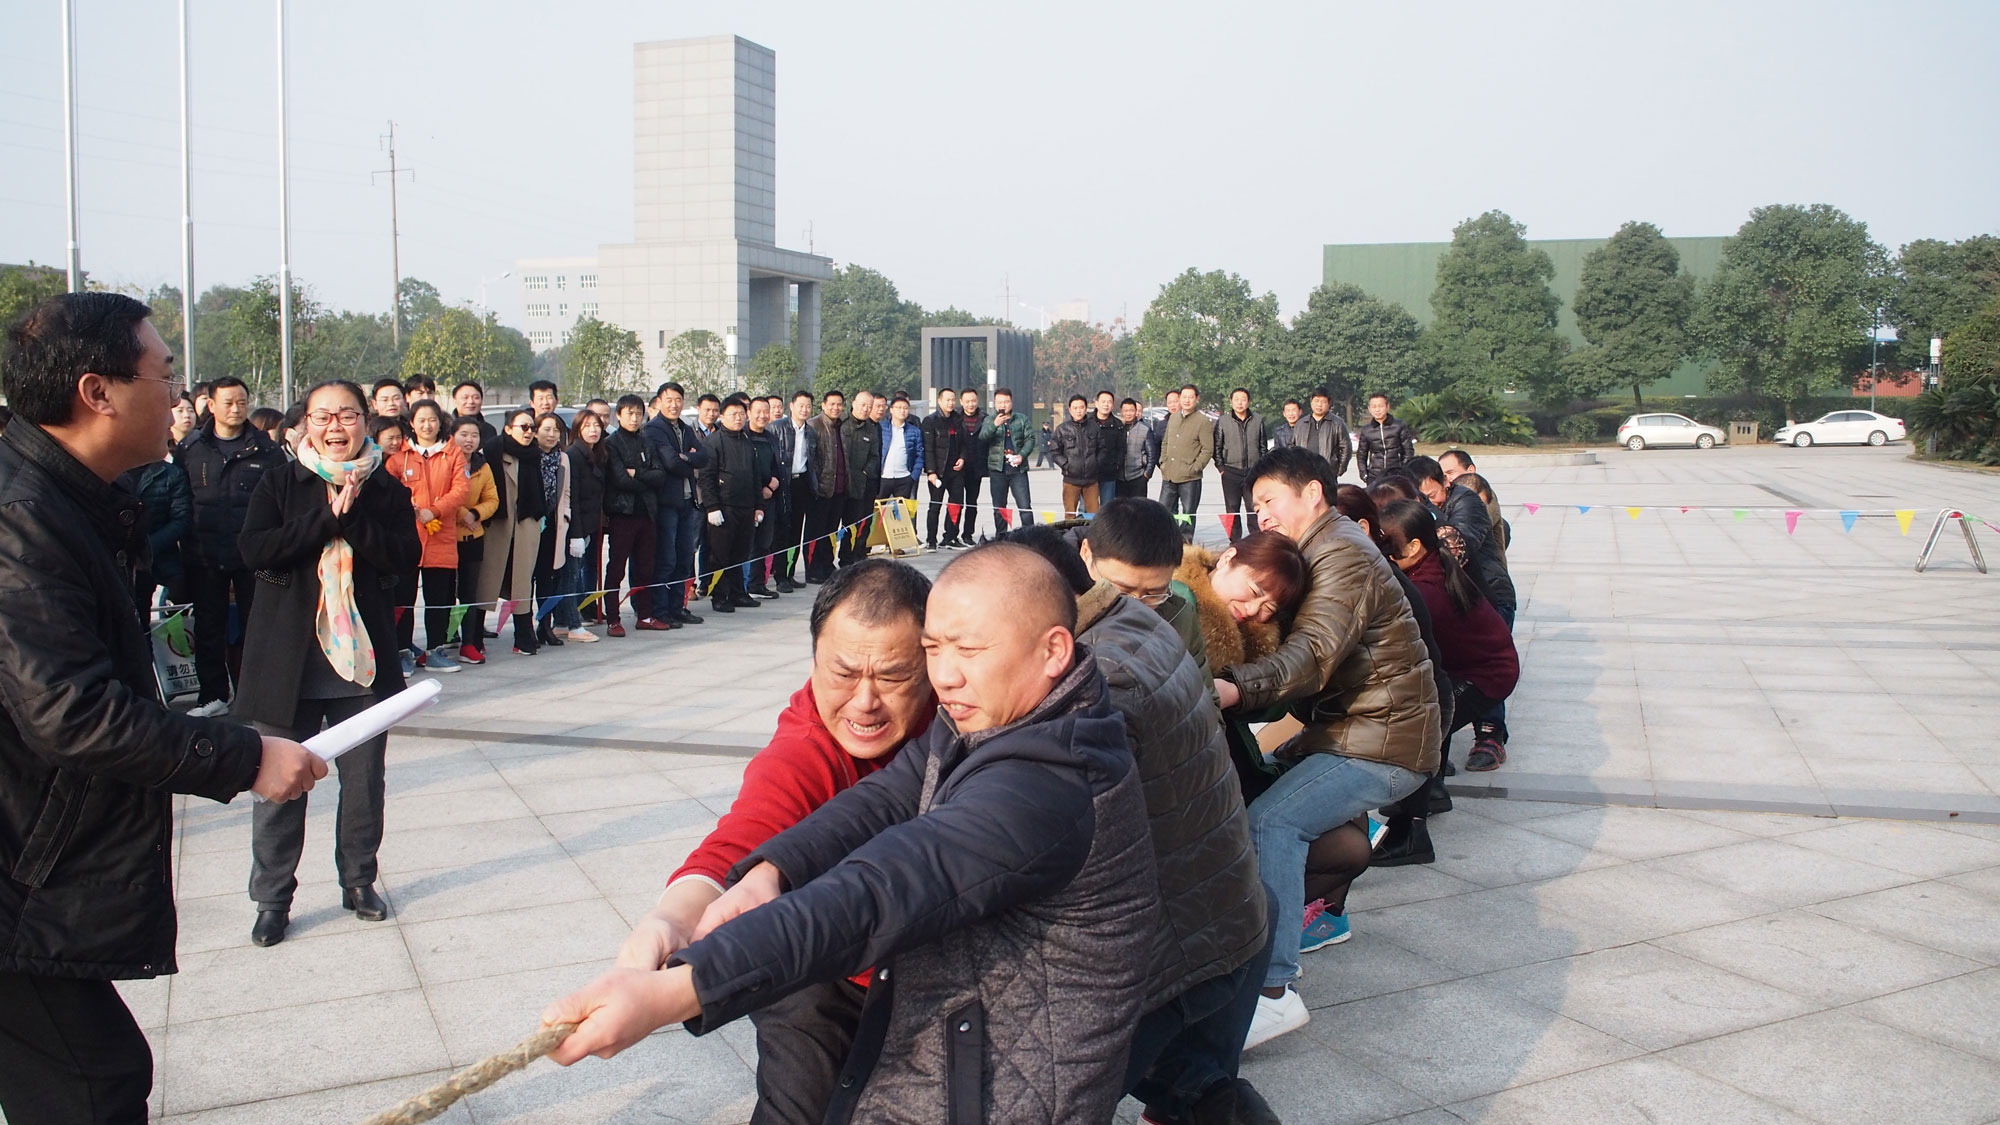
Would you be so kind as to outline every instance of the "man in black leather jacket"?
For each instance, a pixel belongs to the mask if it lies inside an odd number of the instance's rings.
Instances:
[[[171,878],[172,794],[187,792],[226,802],[248,788],[271,800],[290,800],[326,774],[326,764],[293,740],[262,737],[243,724],[177,714],[162,705],[154,679],[150,638],[131,598],[131,583],[147,552],[141,504],[112,483],[120,474],[166,456],[172,394],[172,358],[140,301],[100,292],[63,295],[39,305],[9,332],[3,387],[12,411],[0,409],[0,777],[0,997],[0,1114],[15,1122],[144,1121],[152,1082],[151,1049],[111,982],[173,973],[176,922]]]
[[[1386,472],[1406,465],[1415,455],[1414,434],[1408,425],[1393,416],[1388,395],[1377,392],[1368,398],[1369,420],[1361,425],[1358,431],[1360,469],[1364,482],[1372,484]]]

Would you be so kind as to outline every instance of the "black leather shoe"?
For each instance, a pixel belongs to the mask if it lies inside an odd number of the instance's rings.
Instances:
[[[671,615],[673,619],[684,625],[697,625],[705,622],[702,617],[686,609],[682,608]]]
[[[1392,827],[1389,834],[1371,855],[1370,867],[1387,867],[1433,863],[1436,857],[1425,819],[1407,821],[1408,828],[1400,833]]]
[[[538,629],[538,640],[542,646],[559,647],[566,643],[556,632],[545,624]]]
[[[737,608],[757,608],[761,605],[759,601],[747,595],[737,595],[730,599],[729,604]]]
[[[734,606],[731,602],[722,600],[714,600],[711,604],[712,611],[716,613],[734,613]]]
[[[355,913],[358,918],[365,921],[382,921],[388,917],[388,907],[371,885],[352,888],[344,888],[342,894],[342,907]]]
[[[273,946],[283,941],[289,922],[289,913],[285,910],[259,910],[251,934],[252,942],[261,947]]]
[[[1453,810],[1452,797],[1440,778],[1433,778],[1427,783],[1425,796],[1426,804],[1426,815],[1433,816]]]

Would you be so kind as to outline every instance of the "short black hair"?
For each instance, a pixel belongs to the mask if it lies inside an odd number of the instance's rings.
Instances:
[[[1334,465],[1317,452],[1302,446],[1289,446],[1270,450],[1253,464],[1245,480],[1244,493],[1249,495],[1261,479],[1272,478],[1300,493],[1307,484],[1316,481],[1321,484],[1324,502],[1329,508],[1335,504],[1339,481]]]
[[[401,393],[405,387],[402,382],[393,378],[383,378],[377,380],[370,389],[370,399],[381,390],[385,388],[395,388]]]
[[[814,401],[814,395],[809,390],[800,389],[793,393],[790,401],[795,402],[800,398],[804,398],[809,402]]]
[[[482,417],[475,415],[457,415],[453,414],[450,433],[455,435],[458,430],[468,426],[473,427],[481,433],[483,440],[485,436],[485,425]]]
[[[484,394],[484,388],[477,380],[463,380],[453,386],[452,391],[454,398],[458,391],[468,387],[470,387],[480,392],[482,399]]]
[[[311,386],[300,396],[301,415],[303,419],[304,408],[319,391],[330,388],[340,388],[352,398],[357,408],[365,411],[367,406],[367,396],[360,386],[351,380],[335,378],[322,381]],[[230,385],[241,385],[240,380],[236,380]],[[233,379],[233,377],[224,377],[224,379]],[[225,380],[216,380],[220,384]]]
[[[399,416],[378,416],[371,421],[368,427],[368,432],[370,437],[378,440],[382,434],[390,430],[396,430],[401,432],[406,440],[413,438],[413,433],[403,419]]]
[[[955,399],[957,394],[956,389],[948,386],[937,388],[936,394],[932,397],[938,397],[949,394]]]
[[[1120,405],[1121,407],[1128,405],[1140,408],[1141,404],[1135,399],[1128,397],[1121,401]]]
[[[910,401],[907,393],[898,392],[891,400],[891,406],[900,403],[908,405]]]
[[[1195,391],[1198,397],[1200,393],[1200,388],[1192,383],[1185,383],[1178,390],[1184,394],[1188,391]]]
[[[644,411],[646,404],[638,395],[629,393],[620,396],[615,405],[615,412],[621,412],[629,407]]]
[[[1098,397],[1103,397],[1107,396],[1116,397],[1110,389],[1105,389],[1101,388],[1092,396],[1093,400]]]
[[[590,399],[586,405],[588,407],[594,407],[599,405],[610,406],[609,400],[599,397]]]
[[[1010,399],[1014,396],[1011,389],[1004,386],[994,388],[992,392],[992,397],[996,398],[1002,395],[1007,395]]]
[[[814,599],[809,616],[810,637],[815,646],[827,620],[835,610],[847,606],[859,624],[866,626],[883,626],[895,621],[899,615],[909,615],[921,629],[925,621],[926,606],[932,583],[930,579],[906,563],[883,559],[863,559],[834,573],[821,587]]]
[[[421,413],[427,411],[436,414],[439,424],[441,438],[446,434],[445,425],[447,416],[444,407],[433,399],[426,399],[410,405],[409,409],[404,417],[411,424],[411,434],[414,438],[414,419]]]
[[[3,381],[4,391],[11,408],[21,418],[37,426],[60,425],[69,422],[77,395],[77,381],[88,372],[126,381],[137,378],[137,366],[145,351],[136,330],[153,311],[146,304],[121,294],[105,292],[65,293],[39,303],[8,329]]]
[[[1116,498],[1103,504],[1083,529],[1083,541],[1089,544],[1093,556],[1139,567],[1175,566],[1181,561],[1184,540],[1175,518],[1163,504],[1151,499],[1134,496]]]
[[[249,389],[244,380],[235,376],[226,375],[216,379],[208,385],[211,398],[218,392],[225,389],[238,388],[243,389],[248,397]]]
[[[424,374],[416,374],[405,380],[404,387],[406,394],[413,391],[421,391],[432,394],[436,393],[436,381],[431,377]]]
[[[1391,401],[1389,396],[1385,392],[1377,391],[1368,395],[1367,401],[1371,402],[1375,399],[1382,399],[1386,404]]]
[[[1089,406],[1089,401],[1081,393],[1071,395],[1067,402],[1072,404],[1082,402]]]
[[[697,406],[713,402],[720,406],[722,401],[718,396],[712,393],[704,393],[697,399]]]
[[[260,407],[250,413],[247,419],[247,423],[258,430],[270,433],[282,422],[284,415],[278,410],[268,407]]]
[[[663,394],[670,390],[685,397],[685,391],[682,385],[676,381],[669,380],[658,385],[652,397],[655,401]]]
[[[1446,483],[1441,465],[1436,459],[1425,455],[1418,455],[1407,460],[1402,467],[1418,482],[1428,481],[1442,486]]]
[[[1248,397],[1250,393],[1247,388],[1241,386],[1232,389],[1229,393],[1229,397],[1233,399],[1234,395],[1241,393]]]
[[[822,399],[830,399],[838,397],[844,402],[846,398],[845,393],[839,389],[835,388],[827,390],[823,395]]]
[[[1461,449],[1446,449],[1438,455],[1438,459],[1441,464],[1443,458],[1449,456],[1458,460],[1465,470],[1470,471],[1476,470],[1476,466],[1472,457],[1469,453]]]
[[[1281,408],[1285,406],[1299,407],[1302,411],[1304,409],[1303,405],[1296,398],[1288,398],[1281,404]]]
[[[532,381],[528,388],[529,395],[531,399],[536,392],[545,391],[559,395],[559,389],[556,383],[545,379]]]
[[[1331,402],[1332,396],[1328,388],[1321,386],[1313,389],[1309,396],[1310,399],[1325,398]]]
[[[747,411],[749,406],[749,398],[742,393],[734,393],[721,400],[719,404],[723,411],[733,407],[739,407]]]
[[[1094,583],[1085,564],[1076,550],[1069,543],[1062,532],[1047,524],[1034,524],[1021,527],[1002,536],[1000,541],[1016,544],[1034,551],[1048,561],[1077,596],[1088,591]]]

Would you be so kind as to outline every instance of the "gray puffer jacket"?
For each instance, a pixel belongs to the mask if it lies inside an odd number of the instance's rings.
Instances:
[[[1078,599],[1079,638],[1090,646],[1105,677],[1113,706],[1123,715],[1144,788],[1166,922],[1156,931],[1145,1008],[1150,1011],[1199,983],[1235,970],[1263,949],[1267,931],[1266,908],[1244,800],[1209,683],[1174,629],[1155,611],[1102,581]]]

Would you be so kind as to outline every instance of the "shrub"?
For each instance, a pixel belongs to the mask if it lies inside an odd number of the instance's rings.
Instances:
[[[1589,444],[1601,440],[1604,431],[1597,417],[1588,413],[1573,415],[1563,418],[1556,427],[1558,436],[1564,441],[1579,444]]]
[[[1972,461],[1983,464],[2000,464],[2000,376],[1982,379],[1955,381],[1945,387],[1927,391],[1913,400],[1906,415],[1911,434],[1920,439],[1935,439],[1938,455],[1947,459]]]
[[[1487,393],[1451,388],[1432,394],[1413,397],[1399,407],[1399,415],[1414,431],[1418,440],[1463,445],[1534,445],[1534,428],[1528,417],[1505,408],[1497,396]]]

